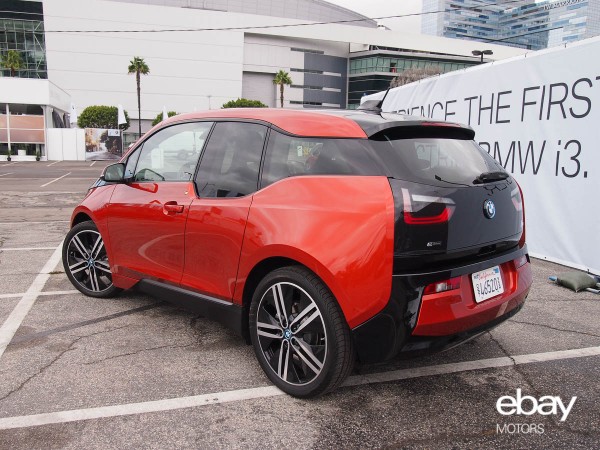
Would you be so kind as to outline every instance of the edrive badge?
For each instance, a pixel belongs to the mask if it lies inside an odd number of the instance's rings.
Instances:
[[[492,219],[495,217],[496,211],[495,205],[493,201],[488,199],[484,202],[483,207],[484,214],[488,219]]]

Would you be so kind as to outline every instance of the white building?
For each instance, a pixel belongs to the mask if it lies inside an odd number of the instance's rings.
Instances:
[[[396,72],[395,59],[410,56],[415,61],[447,61],[475,64],[479,60],[471,55],[474,43],[432,36],[417,35],[378,29],[373,21],[353,12],[320,0],[109,0],[46,0],[41,1],[4,0],[0,19],[5,25],[39,17],[43,5],[43,32],[39,32],[39,24],[29,40],[33,50],[16,47],[29,62],[23,71],[28,77],[43,76],[67,93],[79,112],[89,105],[123,105],[133,122],[129,131],[138,130],[133,125],[138,118],[135,76],[126,74],[129,61],[135,56],[143,57],[151,72],[141,79],[141,106],[142,132],[147,131],[153,118],[165,108],[179,112],[220,108],[225,102],[242,97],[260,100],[271,107],[279,106],[277,88],[272,82],[275,73],[282,69],[290,73],[294,85],[285,89],[285,107],[321,107],[346,108],[349,100],[356,105],[356,95],[380,90],[379,85],[367,90],[364,85],[374,79],[393,78]],[[361,71],[349,72],[351,58],[378,58],[382,50],[381,60]],[[489,45],[494,52],[490,59],[501,59],[523,53],[520,49]],[[0,78],[0,106],[16,101],[5,97],[9,73],[5,70]],[[6,32],[4,39],[0,27],[0,52],[12,49],[15,39]],[[67,112],[63,106],[49,104],[60,114]],[[351,81],[360,79],[360,87],[353,90]],[[45,47],[45,59],[40,55],[39,46]],[[2,134],[0,129],[0,154],[2,154]],[[342,24],[335,21],[353,21]]]

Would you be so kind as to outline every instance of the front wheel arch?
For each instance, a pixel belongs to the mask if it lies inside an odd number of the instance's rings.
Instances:
[[[63,243],[62,254],[63,266],[67,277],[74,287],[87,296],[99,298],[107,298],[116,296],[122,289],[115,286],[112,281],[112,270],[108,258],[108,254],[104,242],[104,238],[93,221],[89,220],[80,222],[72,227],[67,234]]]
[[[76,214],[76,215],[73,219],[71,225],[73,227],[79,224],[84,222],[89,221],[93,222],[92,218],[87,214],[83,212],[80,212]]]

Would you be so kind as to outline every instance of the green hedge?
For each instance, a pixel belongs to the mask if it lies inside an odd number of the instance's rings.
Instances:
[[[100,128],[117,129],[118,113],[118,108],[113,106],[96,105],[94,106],[89,106],[82,111],[78,118],[78,127],[83,128]],[[127,123],[119,125],[119,129],[126,130],[130,127],[130,120],[127,111],[124,112]]]
[[[154,126],[163,121],[163,114],[161,111],[155,118],[152,122],[152,126]],[[168,111],[167,113],[168,117],[172,117],[178,114],[180,114],[174,111]]]
[[[243,98],[239,98],[236,100],[232,100],[222,105],[222,109],[231,108],[244,108],[248,107],[259,108],[265,108],[268,106],[257,100],[251,100]]]

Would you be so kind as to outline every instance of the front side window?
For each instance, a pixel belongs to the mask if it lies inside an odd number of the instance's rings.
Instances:
[[[200,197],[238,197],[250,194],[257,190],[260,162],[267,128],[259,124],[236,122],[223,122],[216,125],[202,158],[196,178],[197,187]]]
[[[126,176],[131,175],[132,168],[130,162],[135,164],[134,181],[190,181],[193,177],[198,159],[213,123],[209,122],[197,122],[174,125],[159,131],[144,142],[140,151],[136,151],[129,159],[126,169]]]
[[[357,139],[335,139],[294,137],[272,131],[269,139],[263,171],[261,187],[267,186],[277,181],[291,176],[308,175],[381,175],[383,172],[373,158],[368,141]]]

